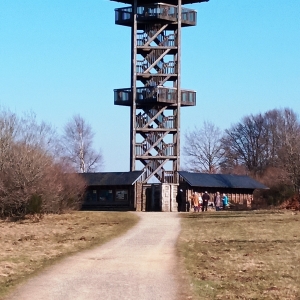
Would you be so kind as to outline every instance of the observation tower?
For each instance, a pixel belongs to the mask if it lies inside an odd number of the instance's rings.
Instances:
[[[196,26],[197,15],[196,11],[182,6],[186,4],[208,2],[208,0],[167,0],[163,3],[159,3],[148,0],[111,0],[121,2],[128,6],[115,9],[115,24],[129,27],[131,31],[131,87],[114,89],[114,105],[130,106],[130,171],[141,170],[145,171],[144,183],[151,181],[162,183],[178,183],[178,173],[180,166],[180,107],[196,106],[196,91],[181,88],[181,27]]]

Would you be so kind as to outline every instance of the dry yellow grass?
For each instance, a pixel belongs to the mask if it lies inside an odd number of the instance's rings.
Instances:
[[[124,212],[75,212],[61,215],[46,215],[40,220],[28,219],[15,222],[8,222],[0,221],[0,299],[19,282],[56,260],[66,255],[101,244],[114,237],[125,232],[139,220],[136,215]]]
[[[227,212],[190,213],[182,215],[182,231],[178,243],[180,255],[188,272],[195,299],[300,299],[300,214],[293,212]]]

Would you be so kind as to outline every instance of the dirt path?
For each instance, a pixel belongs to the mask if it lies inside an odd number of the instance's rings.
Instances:
[[[86,299],[114,299],[118,300],[135,299],[149,300],[160,299],[169,300],[176,299],[177,291],[177,276],[176,267],[175,244],[180,228],[180,220],[177,213],[137,213],[141,218],[140,222],[132,229],[124,235],[102,246],[72,256],[51,267],[38,276],[33,278],[23,285],[19,287],[9,299],[51,300]]]

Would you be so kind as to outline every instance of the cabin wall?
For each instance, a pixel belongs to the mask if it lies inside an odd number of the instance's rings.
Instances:
[[[135,185],[126,186],[120,185],[122,186],[117,185],[115,186],[89,186],[86,190],[85,197],[84,201],[82,205],[82,209],[89,210],[134,210],[135,196]]]
[[[213,202],[215,196],[217,192],[220,192],[222,198],[224,192],[228,197],[229,201],[232,205],[233,209],[241,210],[250,209],[252,208],[253,198],[253,190],[245,189],[226,189],[195,187],[190,187],[187,183],[183,182],[179,184],[179,189],[182,189],[187,203],[186,207],[186,211],[191,211],[191,197],[194,192],[203,194],[206,190],[210,196],[210,202]]]
[[[232,202],[236,207],[238,209],[250,209],[252,208],[253,196],[253,190],[241,190],[236,192],[228,191],[227,195],[231,204]]]
[[[176,184],[143,184],[138,182],[133,185],[127,186],[91,186],[87,188],[85,200],[82,206],[83,209],[100,210],[124,210],[147,211],[178,212],[178,205],[176,201],[177,192],[181,189],[183,190],[181,193],[183,201],[180,211],[191,211],[191,204],[190,197],[193,192],[203,193],[208,190],[212,202],[217,191],[224,193],[228,196],[230,203],[233,204],[233,208],[238,210],[240,209],[244,210],[253,208],[253,190],[237,189],[219,189],[215,188],[191,187],[185,182],[181,182],[179,186]]]

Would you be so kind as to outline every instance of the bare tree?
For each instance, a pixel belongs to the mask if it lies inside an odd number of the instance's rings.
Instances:
[[[72,166],[79,172],[83,173],[98,170],[103,164],[103,158],[100,150],[96,152],[93,148],[93,142],[94,134],[90,125],[79,115],[75,115],[64,127],[64,133],[62,138],[62,142],[64,151],[64,160]]]
[[[221,142],[222,133],[220,129],[213,124],[205,121],[202,128],[195,127],[194,130],[188,131],[185,134],[185,145],[183,148],[185,157],[187,155],[187,165],[189,170],[199,172],[216,173],[218,170],[220,161],[223,155],[223,151],[222,147]]]
[[[280,166],[286,171],[296,191],[300,192],[300,124],[299,119],[295,112],[290,109],[285,108],[282,112],[278,124],[279,129],[278,129],[280,144],[278,151],[278,162]]]
[[[264,117],[260,114],[256,116],[252,115],[243,118],[242,122],[232,126],[230,129],[225,131],[225,136],[222,140],[225,152],[223,163],[221,164],[235,168],[238,166],[244,165],[247,169],[249,171],[256,174],[264,168],[268,161],[266,146],[266,142],[268,138],[266,134]]]
[[[16,137],[19,125],[18,119],[16,115],[7,110],[3,109],[1,109],[0,114],[0,173],[5,167],[6,162],[7,164],[7,158],[6,156],[8,152],[9,154],[9,149]]]
[[[246,171],[254,175],[261,175],[269,169],[279,168],[282,169],[282,174],[289,174],[290,179],[295,186],[299,186],[300,180],[300,126],[298,116],[290,109],[285,108],[281,110],[273,110],[269,111],[264,114],[252,115],[244,117],[242,121],[225,131],[225,135],[222,140],[225,152],[222,163],[223,171],[233,171],[240,167],[244,167]],[[284,178],[277,178],[280,180],[284,180]]]
[[[50,130],[50,126],[44,123],[39,124],[35,119],[27,115],[27,117],[19,118],[13,113],[7,110],[0,110],[0,217],[22,217],[28,213],[62,212],[66,208],[78,208],[81,202],[85,184],[78,174],[71,173],[65,166],[55,162],[53,155],[53,140],[49,137],[54,137],[54,131]]]
[[[4,204],[9,215],[19,215],[26,214],[26,210],[29,202],[32,195],[37,194],[41,194],[41,186],[47,185],[44,176],[47,170],[52,167],[52,159],[46,155],[41,149],[37,149],[22,143],[12,143],[7,154],[7,160],[4,168],[0,176],[0,179],[2,184],[2,188],[0,192],[1,196],[1,200]]]
[[[39,123],[34,112],[30,112],[23,115],[20,119],[20,125],[21,123],[20,129],[18,133],[17,140],[22,142],[35,148],[41,148],[46,153],[54,158],[56,158],[60,152],[60,148],[58,135],[55,129],[49,124],[43,121]]]

